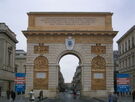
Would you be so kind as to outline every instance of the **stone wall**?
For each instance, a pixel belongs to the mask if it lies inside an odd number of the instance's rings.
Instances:
[[[64,43],[62,44],[58,44],[52,43],[50,44],[44,44],[45,46],[49,46],[49,52],[42,55],[44,56],[48,59],[49,69],[49,75],[48,90],[50,91],[43,91],[46,92],[56,92],[58,87],[58,64],[60,56],[62,56],[66,54],[71,53],[76,55],[80,58],[82,63],[81,62],[82,70],[82,93],[86,94],[88,92],[87,96],[90,93],[97,93],[97,90],[91,90],[91,62],[93,58],[97,56],[96,54],[92,54],[91,52],[91,48],[92,46],[96,46],[96,44],[79,44],[75,43],[74,49],[70,51],[67,51],[67,50]],[[101,44],[101,45],[106,47],[106,52],[107,53],[99,55],[102,56],[104,59],[105,57],[106,65],[106,90],[108,90],[102,93],[105,93],[108,91],[112,91],[111,90],[113,87],[113,70],[112,51],[112,44]],[[28,43],[27,63],[27,90],[28,90],[32,89],[33,85],[33,76],[34,60],[41,54],[34,54],[34,46],[38,46],[40,44],[36,43]],[[79,52],[79,56],[78,54]],[[66,53],[63,53],[64,52]],[[62,53],[64,54],[61,54]]]

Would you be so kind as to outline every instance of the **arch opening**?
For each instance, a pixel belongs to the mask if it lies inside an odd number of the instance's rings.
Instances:
[[[67,54],[62,55],[59,60],[59,86],[58,84],[59,90],[60,92],[65,91],[70,91],[74,89],[78,90],[79,92],[81,88],[81,68],[80,64],[81,66],[81,61],[79,57],[75,54],[71,53],[67,53]]]

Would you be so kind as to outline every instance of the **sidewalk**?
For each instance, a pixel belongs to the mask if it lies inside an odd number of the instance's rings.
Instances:
[[[28,99],[28,98],[23,97],[25,96],[17,95],[15,101],[13,102],[29,102]],[[0,102],[11,102],[11,99],[8,100],[6,97],[0,97]]]
[[[132,100],[132,96],[119,96],[119,102],[134,102]]]
[[[118,102],[132,102],[132,96],[118,96]],[[94,99],[99,101],[100,102],[108,102],[107,99],[108,98],[103,97],[105,98],[101,97],[103,98],[94,98]]]
[[[13,102],[30,102],[28,97],[26,97],[22,95],[17,95],[15,101]],[[11,99],[8,100],[6,97],[0,97],[0,102],[11,102]],[[38,99],[37,97],[35,100],[35,102],[39,102],[39,100]],[[44,100],[40,101],[41,102],[43,102],[48,99],[44,98]]]

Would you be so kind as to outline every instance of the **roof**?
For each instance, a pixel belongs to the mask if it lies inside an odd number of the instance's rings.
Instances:
[[[118,43],[122,40],[127,36],[130,35],[128,34],[135,30],[135,25],[133,26],[121,37],[117,42]]]
[[[30,12],[26,13],[29,15],[30,14],[61,14],[59,15],[64,14],[93,14],[106,15],[107,14],[112,15],[114,13],[110,12]]]
[[[4,23],[0,23],[0,33],[4,33],[5,34],[10,38],[16,43],[18,42],[16,38],[16,34],[15,33],[10,30],[12,29],[8,29],[10,28]]]
[[[15,51],[17,52],[15,53],[27,53],[23,50],[21,49],[19,49]]]

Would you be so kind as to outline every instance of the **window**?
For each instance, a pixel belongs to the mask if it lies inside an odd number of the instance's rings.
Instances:
[[[122,44],[122,53],[124,53],[124,44]]]
[[[126,61],[125,64],[126,62],[126,67],[127,67],[127,57],[125,61]]]
[[[132,57],[132,66],[134,66],[135,58],[133,54]]]
[[[119,54],[121,54],[121,46],[119,44]]]
[[[11,51],[8,50],[8,66],[11,66]]]
[[[125,42],[125,51],[127,51],[127,42]]]
[[[131,57],[129,57],[129,65],[131,68]]]
[[[134,37],[132,37],[132,48],[135,46],[134,41]]]
[[[130,51],[130,40],[128,40],[128,48]]]
[[[12,49],[13,51],[12,47],[8,47],[8,55],[7,53],[8,57],[8,60],[7,58],[8,64],[7,62],[8,66],[12,66],[12,59],[13,61],[12,57],[13,59]],[[11,70],[11,69],[10,68],[10,70]]]
[[[122,68],[124,68],[124,60],[122,61],[123,65],[122,63]]]
[[[121,44],[121,55],[123,53],[122,50],[123,49]]]
[[[121,61],[119,62],[120,64],[119,68],[121,69]]]
[[[24,65],[24,70],[26,74],[26,65]]]
[[[15,69],[14,72],[17,73],[18,69],[18,65],[15,65]]]

